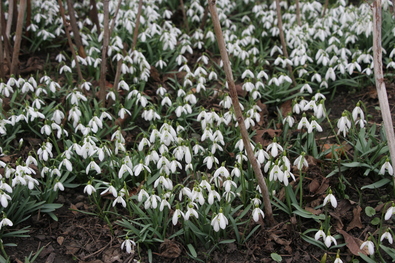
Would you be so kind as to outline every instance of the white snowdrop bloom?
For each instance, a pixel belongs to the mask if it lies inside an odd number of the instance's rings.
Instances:
[[[279,179],[282,179],[279,181],[282,181],[283,176],[283,172],[280,168],[277,162],[276,160],[276,162],[270,170],[269,175],[269,180],[271,181],[275,181]]]
[[[219,213],[212,219],[211,224],[213,227],[214,231],[218,232],[220,228],[221,229],[225,229],[228,224],[228,220],[224,215],[222,211],[222,209],[220,209]]]
[[[344,137],[346,137],[348,131],[351,127],[351,123],[349,119],[348,120],[347,115],[344,111],[342,115],[342,116],[339,120],[337,124],[338,129],[338,133],[336,134],[340,134],[342,132]]]
[[[258,222],[260,217],[262,217],[262,219],[263,219],[265,215],[264,216],[264,212],[258,207],[260,206],[255,206],[255,207],[252,212],[253,220],[256,222]]]
[[[312,93],[312,89],[309,84],[308,85],[307,83],[303,85],[300,90],[300,93],[304,93],[305,90],[309,93],[311,94]]]
[[[101,130],[103,127],[103,123],[101,119],[95,115],[95,117],[94,115],[90,121],[89,120],[88,126],[93,133],[97,133],[99,131],[99,127]]]
[[[83,192],[89,194],[87,195],[92,195],[92,193],[96,192],[96,191],[95,187],[92,186],[90,182],[88,182],[88,183],[84,188]]]
[[[308,130],[308,133],[312,133],[314,129],[318,131],[318,132],[322,132],[323,130],[321,126],[319,125],[315,119],[313,119],[310,123],[310,124],[307,130]]]
[[[275,138],[274,138],[273,142],[268,145],[267,147],[267,151],[271,150],[270,151],[270,153],[272,157],[276,157],[279,153],[279,151],[283,151],[283,147],[277,143]]]
[[[324,242],[326,246],[327,247],[329,248],[333,242],[336,246],[337,244],[337,242],[335,238],[328,233],[329,234],[325,237]]]
[[[185,216],[183,212],[179,209],[176,209],[173,214],[172,219],[173,226],[174,224],[175,226],[178,222],[179,218],[183,217]]]
[[[156,209],[158,207],[158,203],[162,202],[161,201],[161,198],[157,195],[153,193],[154,194],[150,194],[152,195],[148,197],[144,203],[144,208],[146,209],[153,208],[151,209]]]
[[[128,238],[126,238],[121,245],[121,250],[125,248],[126,252],[130,254],[133,253],[134,249],[133,249],[136,245],[136,243]]]
[[[130,111],[126,109],[122,106],[120,110],[118,112],[118,116],[122,119],[124,119],[126,114],[129,114],[127,115],[131,116],[131,112]]]
[[[136,165],[133,169],[133,172],[135,176],[139,176],[140,173],[144,170],[148,172],[149,173],[151,173],[151,171],[149,167],[143,164],[143,162],[140,162],[140,163]]]
[[[145,137],[143,138],[142,138],[138,146],[138,151],[141,151],[139,152],[143,151],[144,147],[150,147],[151,145],[150,141]]]
[[[204,199],[202,188],[201,189],[198,185],[197,187],[194,187],[192,191],[192,201],[196,201],[201,205],[203,205],[205,202],[205,197]]]
[[[321,227],[320,230],[316,232],[315,237],[314,235],[315,240],[316,240],[318,241],[322,236],[323,241],[324,240],[326,239],[326,235],[324,231],[323,231]]]
[[[3,218],[0,222],[0,231],[2,227],[5,226],[13,226],[13,222],[9,219],[3,216]]]
[[[324,207],[329,201],[331,203],[332,207],[336,208],[337,206],[337,201],[335,196],[333,195],[331,190],[329,190],[329,194],[325,197],[323,204]]]
[[[393,238],[390,232],[388,230],[382,234],[380,240],[382,243],[384,239],[387,239],[390,244],[393,244]]]
[[[12,200],[10,196],[2,191],[0,191],[0,202],[3,208],[6,208],[8,205],[8,200]]]
[[[197,211],[196,212],[195,208],[198,208],[197,204],[193,202],[189,202],[188,206],[187,211],[184,215],[184,220],[189,220],[189,217],[192,216],[193,216],[197,218],[199,217]]]
[[[291,115],[287,115],[283,120],[283,125],[285,125],[286,123],[290,126],[288,127],[292,127],[295,122],[295,120]]]
[[[263,164],[265,161],[266,160],[270,159],[270,157],[268,153],[264,150],[261,147],[260,150],[259,148],[257,152],[256,150],[255,157],[256,157],[258,162],[261,164]]]
[[[214,155],[210,154],[209,156],[205,157],[205,160],[204,158],[203,163],[205,163],[207,167],[207,169],[211,169],[214,163],[219,164],[219,161],[218,160]]]
[[[387,158],[383,165],[381,167],[379,173],[380,174],[384,175],[386,170],[387,170],[388,174],[392,176],[393,175],[394,175],[393,167],[390,162],[389,158]]]
[[[55,192],[59,189],[60,191],[64,191],[64,187],[62,183],[63,182],[57,181],[54,186],[54,188],[53,188]]]
[[[231,177],[228,177],[227,180],[226,179],[223,183],[223,187],[225,191],[226,192],[230,192],[232,188],[233,185],[236,189],[237,188],[237,184],[233,181],[232,181]]]
[[[124,193],[120,191],[117,195],[117,196],[113,202],[113,205],[111,206],[115,207],[115,205],[119,203],[124,207],[126,207],[126,202],[123,197],[124,197]]]
[[[374,243],[372,241],[368,240],[364,242],[363,242],[360,247],[361,251],[364,247],[367,247],[368,249],[369,255],[373,255],[375,251]]]
[[[86,168],[86,174],[90,174],[88,173],[92,170],[95,170],[97,174],[100,174],[101,173],[101,169],[100,167],[95,161],[91,160],[91,161]]]
[[[357,103],[357,106],[353,109],[352,113],[352,117],[354,121],[357,121],[358,117],[359,118],[362,120],[366,119],[364,117],[364,113],[360,106],[360,103]]]

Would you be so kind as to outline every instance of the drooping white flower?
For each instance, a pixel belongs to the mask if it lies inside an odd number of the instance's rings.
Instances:
[[[256,222],[260,221],[259,220],[259,219],[261,215],[263,219],[264,217],[265,216],[263,211],[258,207],[260,206],[255,206],[255,208],[254,208],[252,213],[253,219]]]
[[[228,223],[228,220],[224,215],[222,211],[222,209],[220,209],[219,213],[212,219],[211,224],[213,227],[214,231],[218,232],[220,228],[221,229],[225,229]]]
[[[390,232],[388,230],[382,234],[380,239],[381,243],[384,239],[387,239],[390,244],[393,244],[393,238]]]
[[[361,251],[365,246],[366,248],[367,246],[368,250],[369,255],[373,255],[375,251],[374,243],[372,241],[368,240],[364,242],[363,242],[360,247]]]
[[[388,220],[393,216],[391,215],[395,214],[395,207],[393,203],[387,210],[385,214],[385,220]]]
[[[121,249],[124,249],[125,247],[126,252],[130,254],[131,253],[133,253],[133,247],[137,246],[136,245],[136,243],[128,238],[127,236],[126,238],[121,245]]]
[[[296,158],[293,164],[294,165],[299,169],[297,170],[301,170],[303,167],[303,166],[307,168],[308,167],[308,163],[305,157],[305,152],[302,152],[301,155]]]
[[[347,117],[347,113],[345,112],[343,112],[342,116],[339,120],[337,124],[338,129],[338,133],[336,134],[340,134],[342,132],[344,137],[346,137],[348,131],[351,127],[351,123],[349,119]]]
[[[329,248],[333,242],[336,246],[337,244],[337,243],[336,239],[332,236],[331,236],[329,232],[328,233],[326,237],[325,236],[324,242],[327,248],[328,247]]]
[[[90,195],[95,192],[96,192],[95,186],[94,188],[91,184],[91,182],[88,182],[88,183],[85,187],[83,192],[88,194],[89,195]]]
[[[9,219],[3,216],[3,218],[0,222],[0,231],[2,227],[5,226],[13,226],[13,222]]]
[[[331,190],[329,190],[329,194],[325,197],[323,204],[324,207],[329,201],[331,203],[332,207],[336,208],[337,206],[337,201],[335,196],[333,195]]]
[[[326,239],[326,235],[322,228],[322,226],[319,231],[317,231],[314,237],[317,242],[322,236],[323,241],[324,240]]]
[[[388,174],[392,176],[393,175],[394,175],[393,167],[392,166],[390,162],[389,158],[387,158],[383,165],[381,167],[379,173],[380,174],[384,175],[385,174],[385,170],[387,170]]]
[[[279,144],[277,143],[276,138],[274,138],[272,143],[270,143],[267,147],[267,151],[271,150],[270,151],[272,157],[276,157],[279,153],[279,151],[283,151],[283,147]]]
[[[172,221],[173,225],[176,225],[178,221],[181,216],[184,217],[184,213],[179,209],[177,208],[174,212],[172,217]]]

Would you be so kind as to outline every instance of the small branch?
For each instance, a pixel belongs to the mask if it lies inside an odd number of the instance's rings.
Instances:
[[[73,59],[75,60],[75,63],[79,80],[80,84],[82,82],[83,78],[81,70],[73,44],[71,38],[70,34],[67,27],[67,23],[65,15],[65,11],[63,6],[61,0],[58,0],[59,9],[65,28],[66,38],[67,36],[69,46],[72,54]]]
[[[186,33],[189,33],[189,26],[188,19],[186,15],[185,9],[184,2],[183,0],[180,0],[180,5],[183,16],[184,23],[185,25]]]
[[[120,6],[122,2],[122,0],[119,0],[118,4],[113,17],[111,23],[110,29],[109,36],[111,36],[115,26],[115,22],[120,8]]]
[[[325,0],[324,6],[322,14],[322,18],[323,17],[325,16],[326,12],[327,9],[329,4],[329,0]]]
[[[86,56],[85,51],[83,46],[82,41],[77,23],[77,21],[75,15],[74,5],[72,0],[67,0],[68,11],[70,20],[70,24],[73,32],[75,44],[76,44],[79,56],[83,57],[84,59]]]
[[[18,75],[19,67],[19,55],[22,38],[22,33],[24,21],[24,18],[27,4],[27,0],[21,0],[19,10],[17,24],[15,36],[15,40],[13,53],[12,58],[10,73],[12,75]]]
[[[133,41],[131,49],[134,51],[137,45],[138,32],[139,32],[140,19],[142,10],[142,0],[139,0],[138,13],[137,13],[135,26],[133,34]]]
[[[280,0],[276,0],[276,4],[277,16],[279,31],[280,39],[284,56],[287,59],[289,59],[288,50],[287,52],[287,47],[284,36],[284,32],[283,28],[282,17],[281,11]],[[294,86],[296,86],[296,82],[291,65],[287,63],[287,68],[289,72],[289,74],[292,80]]]
[[[395,163],[395,138],[392,119],[389,105],[383,73],[382,56],[381,34],[382,14],[381,16],[382,9],[381,4],[381,0],[376,0],[373,4],[373,44],[374,66],[374,71],[377,93],[378,93],[379,103],[383,119],[386,136],[390,153],[392,167]],[[394,178],[394,184],[395,182],[395,176]]]
[[[106,88],[106,84],[107,62],[107,52],[109,44],[109,30],[110,32],[109,23],[109,0],[105,0],[103,1],[104,21],[103,25],[104,27],[103,36],[102,57],[101,67],[100,74],[100,82],[99,99],[103,106],[105,104]]]
[[[231,68],[229,58],[228,56],[218,15],[217,10],[215,5],[216,1],[214,0],[208,0],[208,4],[209,8],[212,18],[215,33],[223,62],[226,79],[228,83],[234,109],[237,121],[238,121],[239,127],[247,154],[248,159],[252,166],[263,196],[263,200],[265,208],[265,213],[268,224],[271,226],[275,224],[271,204],[267,187],[265,180],[260,167],[255,157],[251,146],[250,141],[240,106]]]

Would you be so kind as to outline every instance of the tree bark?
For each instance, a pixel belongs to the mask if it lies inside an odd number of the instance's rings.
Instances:
[[[208,4],[209,8],[212,18],[215,33],[223,62],[224,70],[226,75],[226,79],[229,86],[229,89],[237,121],[238,121],[240,131],[247,154],[248,159],[251,164],[253,169],[260,188],[262,193],[265,210],[265,217],[269,226],[271,226],[275,224],[270,200],[267,186],[264,177],[253,152],[247,130],[245,124],[238,98],[237,92],[234,81],[229,59],[227,52],[219,19],[216,7],[216,0],[208,0]]]
[[[391,165],[394,166],[395,162],[395,140],[394,129],[386,89],[383,73],[382,56],[381,33],[382,17],[382,13],[381,0],[376,0],[373,4],[373,44],[374,66],[374,71],[377,93],[378,93],[379,103],[383,119],[386,136],[390,154],[391,161]],[[394,179],[395,184],[395,176]]]
[[[24,21],[24,18],[26,10],[27,1],[25,0],[21,0],[20,3],[18,16],[17,25],[15,36],[14,48],[12,58],[10,74],[15,76],[19,74],[19,55],[22,38],[22,34]]]

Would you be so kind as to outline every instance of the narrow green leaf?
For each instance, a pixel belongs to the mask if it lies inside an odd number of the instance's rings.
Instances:
[[[366,189],[374,189],[379,188],[387,184],[391,181],[389,178],[384,178],[379,181],[372,184],[368,185],[362,187],[361,190]]]
[[[188,244],[187,246],[192,256],[196,258],[197,257],[197,253],[195,249],[192,244]]]

